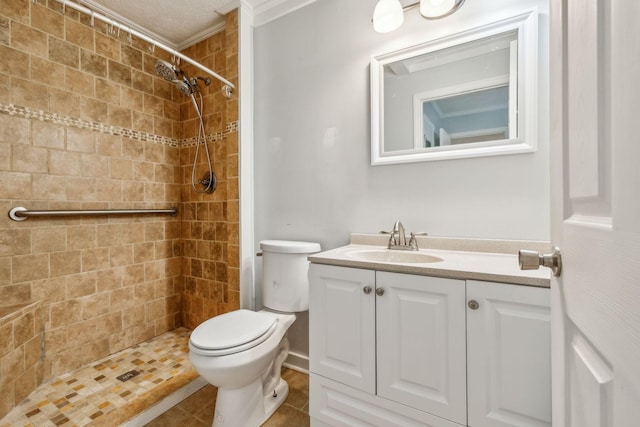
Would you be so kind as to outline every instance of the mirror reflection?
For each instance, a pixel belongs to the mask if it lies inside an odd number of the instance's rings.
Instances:
[[[421,150],[442,147],[453,149],[461,145],[505,140],[517,137],[517,126],[514,122],[510,127],[510,118],[517,115],[517,103],[515,99],[510,100],[511,86],[517,88],[517,31],[508,33],[397,61],[384,66],[384,109],[386,116],[384,135],[384,151]]]

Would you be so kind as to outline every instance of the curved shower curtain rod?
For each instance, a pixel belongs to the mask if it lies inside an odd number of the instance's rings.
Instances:
[[[227,86],[235,90],[235,85],[226,79],[203,65],[172,48],[134,29],[94,11],[86,7],[69,0],[55,0],[63,5],[63,9],[69,7],[90,16],[92,20],[97,19],[110,25],[117,28],[118,31],[123,30],[131,35],[135,36],[179,58],[201,70],[215,78]],[[38,0],[33,0],[35,4]]]

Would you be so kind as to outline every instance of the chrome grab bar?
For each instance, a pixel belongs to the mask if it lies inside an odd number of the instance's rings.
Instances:
[[[86,216],[109,215],[151,214],[168,214],[172,216],[177,216],[178,212],[178,208],[162,209],[130,209],[84,210],[29,210],[23,207],[15,207],[9,211],[9,217],[15,221],[23,221],[30,217],[46,217],[51,216],[55,217],[72,216]]]

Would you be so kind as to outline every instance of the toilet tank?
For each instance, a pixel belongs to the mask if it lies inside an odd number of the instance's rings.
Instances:
[[[319,243],[295,241],[266,240],[260,242],[263,258],[262,293],[264,307],[285,312],[296,312],[308,310],[309,303],[308,262],[308,255],[322,251]]]

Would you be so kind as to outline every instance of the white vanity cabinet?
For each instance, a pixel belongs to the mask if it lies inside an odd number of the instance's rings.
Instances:
[[[465,281],[323,265],[310,264],[310,361],[312,406],[310,410],[315,425],[380,425],[451,427],[466,423]],[[353,390],[343,388],[340,384],[350,386]]]
[[[310,268],[310,413],[312,426],[412,426],[459,427],[550,426],[550,362],[549,289],[495,283],[386,272],[311,263]]]

